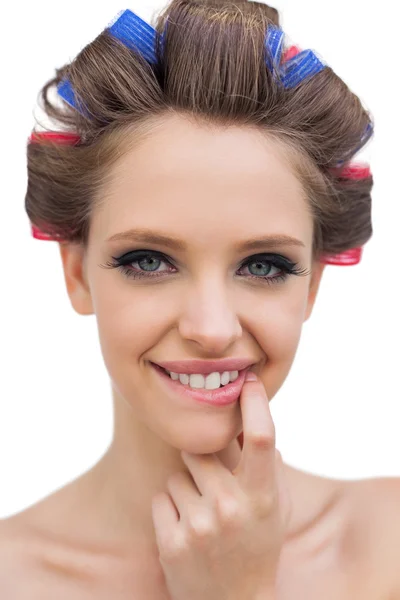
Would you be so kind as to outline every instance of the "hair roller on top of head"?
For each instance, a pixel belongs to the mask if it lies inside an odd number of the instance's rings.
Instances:
[[[155,50],[156,32],[153,27],[136,14],[130,10],[126,9],[118,13],[112,20],[106,28],[113,37],[117,39],[129,48],[138,52],[151,64],[156,63],[157,59]],[[69,104],[76,109],[79,109],[71,84],[66,78],[58,85],[58,94]]]
[[[320,72],[325,66],[312,50],[305,50],[301,51],[296,47],[290,47],[291,53],[285,53],[282,61],[282,55],[285,35],[282,29],[271,24],[268,28],[266,36],[266,43],[267,51],[266,63],[268,67],[273,73],[278,72],[278,78],[286,89],[294,87],[303,81],[306,77],[311,77]]]
[[[303,82],[307,83],[318,74],[324,71],[327,66],[312,50],[303,50],[295,44],[285,48],[285,35],[280,26],[271,22],[269,15],[265,27],[264,49],[265,63],[277,87],[288,90],[288,95],[296,93]],[[108,25],[104,31],[127,48],[138,55],[154,68],[159,60],[163,60],[165,36],[169,19],[168,15],[159,30],[162,34],[159,36],[161,55],[156,47],[158,34],[155,28],[130,10],[126,9],[119,12]],[[368,122],[362,136],[358,132],[354,143],[345,145],[341,160],[332,160],[333,167],[323,163],[324,171],[330,174],[335,185],[340,193],[346,194],[345,199],[348,204],[353,192],[348,192],[347,182],[367,181],[371,176],[370,168],[366,164],[351,162],[356,152],[366,144],[373,132],[372,122]],[[360,237],[349,232],[348,239],[354,239],[354,247],[342,252],[334,253],[333,248],[345,247],[345,243],[328,242],[327,246],[331,251],[322,253],[320,261],[328,265],[354,265],[360,262],[364,243],[368,236],[364,234]],[[81,138],[77,132],[33,132],[29,140],[30,143],[53,143],[64,145],[79,146]],[[90,112],[85,112],[85,102],[76,96],[68,76],[68,69],[65,70],[67,75],[59,78],[57,84],[58,95],[79,114],[90,118]],[[51,235],[52,227],[46,228],[46,233],[41,231],[39,227],[32,225],[32,234],[36,239],[63,242],[59,234]],[[361,184],[359,194],[366,193]],[[42,219],[41,224],[47,223],[47,219]],[[317,139],[321,134],[318,130],[316,134]],[[336,151],[335,159],[341,154]],[[359,123],[361,117],[353,121]],[[321,123],[321,119],[317,119],[316,123]],[[70,231],[61,227],[66,233]],[[353,213],[349,210],[350,219]],[[81,85],[80,91],[84,90]]]
[[[267,51],[266,62],[267,66],[273,74],[282,84],[286,88],[291,88],[302,82],[305,78],[313,76],[326,67],[312,50],[300,51],[296,46],[292,46],[282,59],[285,34],[282,30],[271,23],[267,28],[265,44]],[[106,28],[111,35],[129,48],[138,52],[151,64],[157,63],[156,45],[157,33],[154,28],[131,10],[127,9],[118,13]],[[64,79],[58,86],[58,94],[70,105],[74,108],[81,111],[81,107],[77,103],[73,89],[68,79]],[[164,39],[164,31],[161,37],[161,43]]]

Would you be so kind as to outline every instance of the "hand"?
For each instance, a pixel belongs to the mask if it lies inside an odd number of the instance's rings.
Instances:
[[[182,452],[182,458],[189,471],[176,473],[168,479],[168,493],[157,494],[152,500],[152,510],[160,561],[172,600],[252,600],[261,597],[267,600],[274,597],[278,563],[290,515],[291,503],[284,477],[281,455],[275,447],[275,430],[265,389],[260,380],[245,382],[240,399],[242,413],[244,442],[240,460],[233,472],[226,468],[215,454],[196,455]]]

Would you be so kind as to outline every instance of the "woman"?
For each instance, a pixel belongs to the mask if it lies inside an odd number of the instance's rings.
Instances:
[[[388,512],[375,513],[377,502],[395,507],[400,494],[398,481],[353,484],[310,475],[283,463],[275,447],[275,432],[268,405],[284,382],[293,363],[304,322],[311,316],[325,264],[356,253],[371,238],[371,173],[348,164],[372,134],[371,119],[358,98],[316,55],[284,47],[276,9],[258,3],[172,0],[153,30],[127,10],[42,89],[47,113],[67,134],[33,134],[28,149],[29,177],[25,208],[38,236],[59,241],[66,284],[73,309],[81,315],[96,314],[103,357],[111,379],[115,417],[113,441],[102,459],[87,473],[30,508],[2,522],[1,588],[5,598],[230,599],[390,598],[396,591],[396,528],[383,529]],[[53,105],[48,94],[56,84],[64,105]],[[249,372],[257,379],[244,381]]]

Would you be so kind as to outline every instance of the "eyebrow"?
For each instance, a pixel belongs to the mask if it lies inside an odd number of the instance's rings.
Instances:
[[[107,239],[108,242],[119,241],[141,242],[145,243],[161,245],[172,249],[176,251],[187,251],[187,245],[184,241],[167,236],[161,233],[145,229],[131,229],[124,232],[117,233]],[[256,249],[261,247],[266,248],[273,248],[285,246],[291,246],[306,247],[302,241],[287,235],[279,234],[268,236],[255,238],[236,243],[233,248],[237,251],[247,251]]]

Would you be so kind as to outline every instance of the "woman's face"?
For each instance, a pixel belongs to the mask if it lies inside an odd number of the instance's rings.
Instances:
[[[297,350],[303,323],[311,312],[323,268],[319,263],[311,264],[313,224],[301,186],[278,145],[257,131],[239,127],[225,128],[201,126],[178,116],[163,119],[150,136],[125,155],[114,165],[103,196],[104,203],[93,215],[88,249],[84,257],[67,245],[61,249],[68,290],[74,308],[81,314],[96,313],[103,357],[115,390],[125,401],[138,419],[171,445],[195,452],[212,452],[226,446],[242,430],[240,408],[237,402],[221,409],[182,400],[166,384],[151,364],[174,360],[236,358],[251,359],[271,399],[285,380]],[[102,268],[129,254],[126,268]],[[285,274],[285,263],[309,273],[301,276]],[[293,237],[294,242],[272,243],[267,239],[278,236]],[[147,255],[133,255],[138,250],[145,250]]]

